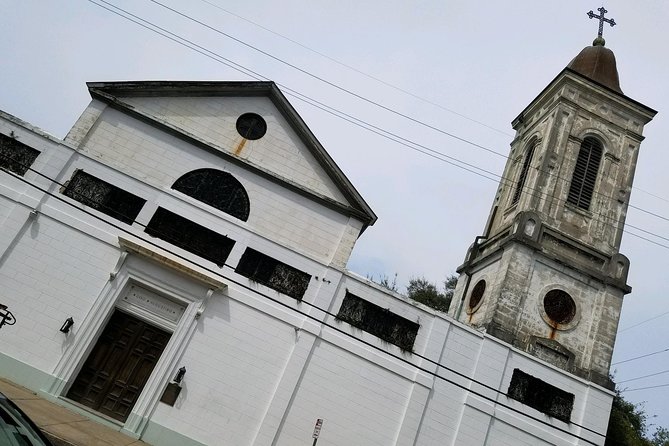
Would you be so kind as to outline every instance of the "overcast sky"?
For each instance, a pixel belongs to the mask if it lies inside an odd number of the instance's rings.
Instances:
[[[379,222],[362,234],[348,268],[363,275],[397,275],[402,289],[409,277],[421,275],[439,283],[462,262],[466,249],[483,230],[513,134],[510,122],[596,35],[597,23],[585,14],[602,4],[581,0],[564,0],[559,2],[446,0],[404,1],[285,1],[160,0],[163,4],[217,29],[221,34],[169,11],[152,0],[29,0],[0,0],[0,108],[62,138],[90,100],[84,82],[127,80],[250,80],[249,76],[147,30],[92,3],[118,6],[204,48],[277,82],[321,142],[379,216]],[[616,54],[622,89],[626,95],[660,112],[645,130],[631,202],[637,209],[630,209],[621,252],[631,259],[629,282],[634,290],[625,300],[614,362],[669,348],[669,301],[666,282],[669,257],[669,150],[663,138],[669,136],[669,63],[666,46],[669,42],[669,2],[658,0],[639,2],[616,0],[605,4],[617,26],[603,30],[607,44]],[[645,401],[653,423],[669,426],[669,351],[612,367],[618,381],[664,371],[655,377],[623,383],[628,389],[667,384],[659,388],[625,393],[632,402]],[[291,89],[417,144],[488,171],[478,175],[367,131],[291,96]],[[272,54],[274,59],[238,41]],[[345,90],[369,100],[364,102]]]

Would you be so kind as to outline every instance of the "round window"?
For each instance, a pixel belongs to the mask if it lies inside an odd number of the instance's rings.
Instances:
[[[486,284],[485,280],[481,280],[476,283],[471,293],[468,306],[471,312],[473,312],[475,308],[479,305],[483,297],[486,288]]]
[[[564,325],[570,323],[574,318],[576,314],[576,304],[569,294],[561,290],[550,290],[545,296],[543,304],[546,315],[555,323]]]
[[[267,130],[267,125],[264,119],[259,115],[255,113],[245,113],[238,118],[236,124],[236,128],[239,134],[244,138],[250,140],[256,140],[262,138],[265,134]]]

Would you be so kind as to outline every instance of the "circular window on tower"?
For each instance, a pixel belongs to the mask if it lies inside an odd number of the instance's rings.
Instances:
[[[477,311],[481,305],[484,295],[486,288],[486,284],[485,280],[479,280],[474,287],[470,295],[467,312],[471,314]]]
[[[265,120],[259,115],[255,113],[245,113],[238,117],[236,124],[236,128],[239,134],[244,138],[250,140],[256,140],[262,138],[265,134],[267,130],[267,125]]]
[[[576,305],[572,297],[567,292],[558,289],[554,289],[545,294],[543,301],[543,307],[546,315],[550,321],[551,325],[558,325],[562,326],[569,325],[574,319],[576,315]]]

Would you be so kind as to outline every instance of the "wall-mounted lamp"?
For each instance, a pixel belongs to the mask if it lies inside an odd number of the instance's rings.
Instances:
[[[183,365],[177,372],[172,382],[168,383],[166,388],[162,396],[160,401],[170,406],[174,406],[181,391],[182,390],[181,383],[186,373],[186,369]]]
[[[74,323],[74,321],[72,317],[68,317],[63,324],[60,329],[60,332],[68,334],[70,330]]]
[[[177,372],[177,373],[175,376],[173,381],[178,384],[182,384],[181,383],[186,373],[186,369],[185,366],[182,366]]]
[[[4,325],[14,325],[16,321],[12,313],[8,310],[6,305],[0,304],[0,328]]]

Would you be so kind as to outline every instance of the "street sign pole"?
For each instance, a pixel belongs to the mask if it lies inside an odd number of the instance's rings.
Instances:
[[[313,433],[312,438],[313,438],[313,442],[312,446],[316,446],[318,438],[319,438],[321,430],[323,423],[323,419],[317,419],[316,422]]]

